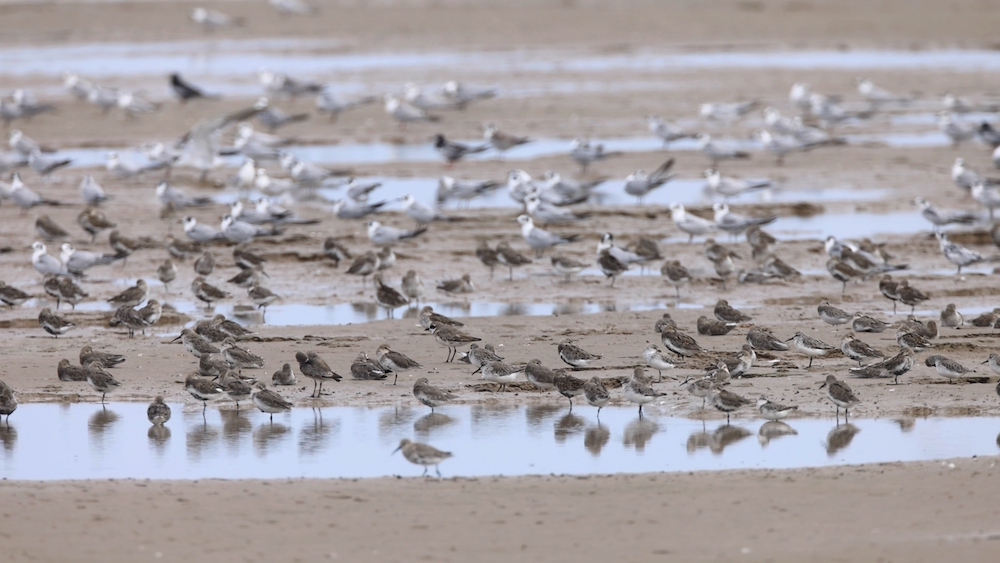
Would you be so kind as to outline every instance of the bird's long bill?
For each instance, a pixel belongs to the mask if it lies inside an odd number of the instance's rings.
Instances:
[[[987,360],[981,363],[981,365],[986,364],[990,361],[989,360],[988,358]]]
[[[788,342],[794,340],[795,337],[794,336],[790,338],[784,341],[784,342]]]
[[[679,386],[681,386],[691,381],[692,379],[693,378],[689,377],[680,383],[679,382]]]
[[[171,339],[171,343],[179,340],[183,337],[180,335],[172,340]]]
[[[820,390],[821,389],[827,386],[827,383],[825,382],[820,386]]]
[[[402,446],[400,446],[393,450],[393,452],[389,455],[393,455],[397,452],[401,450]]]

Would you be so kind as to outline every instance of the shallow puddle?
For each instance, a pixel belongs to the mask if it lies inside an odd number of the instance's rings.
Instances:
[[[0,425],[0,478],[45,480],[62,479],[147,478],[156,479],[414,476],[423,471],[392,452],[403,438],[424,442],[455,455],[440,465],[443,476],[625,473],[763,468],[790,468],[850,464],[928,460],[998,454],[1000,419],[983,418],[874,420],[864,419],[838,424],[827,419],[791,419],[787,423],[737,420],[730,426],[717,419],[706,422],[648,414],[640,420],[635,408],[606,407],[598,423],[594,407],[578,406],[572,411],[553,400],[553,404],[527,407],[449,406],[433,414],[426,408],[298,408],[270,419],[246,403],[242,411],[209,409],[203,418],[201,406],[172,404],[173,417],[163,429],[148,425],[144,404],[27,404],[20,406],[9,424]]]

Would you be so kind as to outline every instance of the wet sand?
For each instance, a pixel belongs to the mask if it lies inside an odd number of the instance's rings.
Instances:
[[[207,560],[240,554],[249,559],[479,560],[599,558],[700,560],[885,559],[917,561],[953,556],[985,560],[1000,550],[992,527],[995,458],[954,461],[955,470],[936,462],[802,470],[604,476],[431,480],[0,483],[0,523],[13,560],[131,560],[153,556]],[[329,8],[316,18],[276,18],[262,2],[208,4],[248,19],[247,28],[213,34],[213,38],[279,37],[342,38],[344,53],[539,48],[581,53],[631,53],[641,49],[698,50],[995,48],[994,6],[976,3],[896,2],[848,7],[842,2],[740,2],[684,4],[632,3],[620,10],[581,2],[499,9],[470,6]],[[598,273],[562,284],[544,259],[517,271],[511,283],[500,269],[493,280],[472,254],[479,239],[524,247],[510,209],[477,210],[463,222],[434,224],[425,236],[397,246],[398,264],[385,275],[394,286],[407,269],[418,269],[430,296],[436,281],[470,273],[478,290],[463,299],[470,302],[601,303],[618,311],[541,317],[509,316],[464,319],[467,329],[517,363],[536,357],[557,368],[556,342],[567,337],[605,358],[588,375],[617,379],[630,373],[647,341],[660,344],[652,324],[667,310],[687,332],[724,297],[785,339],[799,329],[834,345],[846,331],[821,324],[814,308],[825,297],[841,308],[899,322],[873,280],[842,287],[825,273],[821,231],[779,245],[778,256],[807,274],[798,282],[750,287],[715,283],[700,242],[663,244],[663,255],[683,261],[700,280],[684,288],[679,309],[672,288],[657,274],[621,277],[612,290]],[[703,100],[756,99],[787,111],[787,89],[798,79],[854,99],[854,71],[770,70],[556,73],[540,82],[646,81],[648,88],[496,99],[446,116],[439,130],[460,138],[475,138],[484,120],[537,137],[646,136],[643,114],[689,119]],[[55,365],[87,344],[129,356],[114,373],[124,384],[115,399],[145,402],[158,393],[194,405],[178,384],[198,363],[180,344],[167,344],[194,315],[169,314],[150,336],[131,340],[106,326],[110,312],[67,312],[81,327],[56,340],[43,333],[34,319],[45,302],[0,311],[7,365],[0,373],[24,401],[98,401],[87,385],[58,382]],[[460,402],[556,403],[565,399],[525,388],[495,396],[462,364],[444,364],[445,351],[410,318],[345,326],[256,327],[260,338],[244,343],[267,362],[255,375],[267,379],[299,350],[315,350],[345,376],[353,357],[387,342],[421,362],[426,369],[401,377],[399,387],[345,379],[320,400],[309,400],[310,384],[280,390],[299,406],[415,404],[409,382],[422,375],[462,395]],[[913,211],[908,200],[922,195],[947,208],[975,206],[951,185],[948,173],[956,155],[985,172],[991,165],[983,147],[903,149],[869,144],[792,155],[780,169],[765,155],[725,167],[728,174],[775,177],[787,189],[889,190],[889,197],[872,201],[848,198],[811,207],[777,206],[781,217]],[[849,380],[863,402],[851,413],[859,417],[993,416],[1000,412],[993,374],[978,364],[996,349],[998,331],[968,328],[945,331],[898,387],[881,380]],[[112,41],[190,40],[205,37],[186,21],[188,5],[152,2],[128,4],[0,6],[0,44],[10,47]],[[326,236],[338,236],[356,254],[369,249],[363,223],[337,220],[321,207],[305,205],[298,212],[324,221],[253,245],[269,258],[269,285],[286,304],[375,303],[372,289],[318,256]],[[123,146],[178,137],[200,119],[251,104],[253,97],[182,106],[168,100],[156,114],[129,121],[75,106],[63,96],[61,113],[14,125],[46,144],[61,148]],[[931,296],[919,316],[931,320],[950,301],[964,311],[994,307],[998,293],[990,264],[957,278],[925,225],[921,234],[879,235],[888,251],[912,266],[904,276]],[[101,170],[73,170],[46,182],[26,173],[26,182],[45,196],[76,203],[80,175],[92,172],[116,198],[103,209],[126,235],[182,236],[176,217],[161,221],[153,189],[156,178],[118,182]],[[818,386],[828,373],[844,378],[851,362],[837,354],[805,367],[807,357],[788,351],[783,370],[758,367],[729,387],[738,394],[800,405],[798,416],[829,418],[834,409]],[[35,218],[46,213],[67,229],[77,248],[107,251],[106,233],[94,245],[74,223],[81,205],[35,209],[23,216],[4,201],[0,237],[13,251],[0,255],[3,280],[41,297],[43,292],[29,259]],[[584,236],[562,252],[590,262],[600,233],[611,230],[623,244],[640,234],[680,238],[664,207],[589,207],[591,220],[555,230]],[[422,143],[437,127],[396,128],[375,105],[344,115],[335,125],[316,118],[282,131],[306,143],[352,142]],[[917,92],[929,108],[944,91],[988,92],[995,87],[990,73],[903,70],[864,73],[903,92]],[[94,300],[108,299],[137,277],[149,277],[167,253],[159,249],[133,255],[127,265],[96,268],[84,284]],[[458,177],[501,179],[509,169],[574,171],[568,156],[513,163],[497,160],[460,163],[453,172]],[[670,379],[658,386],[669,393],[651,412],[719,420]],[[929,353],[943,353],[978,371],[988,382],[950,385],[922,362]],[[652,169],[669,154],[634,153],[595,166],[590,175],[620,178],[638,168]],[[356,175],[435,177],[444,172],[438,162],[352,166]],[[364,84],[443,81],[455,77],[441,68],[401,78],[396,70],[362,72]],[[154,283],[151,296],[166,302],[192,302],[190,260],[167,295]],[[710,351],[736,351],[744,341],[749,324],[723,337],[697,337]],[[681,178],[698,178],[708,162],[696,152],[679,152],[676,170]],[[997,254],[981,227],[959,240],[986,254]],[[201,196],[218,194],[180,170],[173,183]],[[477,68],[474,83],[514,83],[524,78]],[[215,284],[236,273],[227,247],[221,246]],[[861,338],[886,352],[896,349],[892,329]],[[733,206],[740,213],[763,215],[775,208],[763,201]],[[879,119],[844,131],[886,133],[889,122]],[[216,224],[224,206],[191,212],[200,220]],[[668,375],[683,378],[709,362],[701,357]],[[744,138],[753,126],[742,123],[713,133]],[[398,227],[411,221],[393,210],[379,219]],[[230,286],[230,304],[249,304],[244,291]],[[54,87],[51,77],[26,77],[28,85]],[[659,310],[623,311],[630,305],[650,303]],[[57,532],[73,542],[50,541]],[[221,183],[232,171],[212,174]],[[732,247],[748,256],[745,242]],[[311,110],[311,101],[291,106]]]

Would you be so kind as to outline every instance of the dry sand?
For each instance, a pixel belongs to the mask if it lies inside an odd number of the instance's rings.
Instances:
[[[0,487],[4,560],[136,560],[141,558],[283,560],[486,560],[653,559],[696,560],[938,560],[949,555],[984,561],[996,556],[994,459],[957,460],[955,470],[934,462],[823,469],[597,477],[433,480],[3,483]],[[222,32],[216,37],[287,36],[344,38],[346,52],[534,47],[582,52],[627,53],[646,48],[705,50],[791,48],[995,48],[994,4],[899,1],[878,4],[833,2],[630,3],[620,8],[577,1],[498,8],[437,3],[428,7],[331,8],[315,19],[275,19],[261,1],[209,5],[248,18],[247,29]],[[550,137],[644,135],[642,114],[688,117],[702,100],[752,98],[784,107],[788,85],[802,79],[825,91],[849,91],[855,71],[754,71],[705,73],[667,72],[658,78],[677,84],[670,90],[499,99],[447,117],[441,130],[450,135],[473,137],[480,123],[494,119],[512,130]],[[84,343],[130,357],[115,373],[125,384],[117,399],[145,401],[156,394],[183,401],[179,383],[197,363],[180,345],[165,345],[190,317],[168,314],[153,336],[130,340],[106,327],[108,313],[66,313],[82,327],[56,340],[37,327],[38,306],[0,311],[7,367],[0,373],[24,401],[95,401],[89,387],[58,382],[54,368],[61,357],[73,360]],[[612,290],[597,276],[560,284],[543,260],[517,272],[512,283],[499,271],[493,281],[471,253],[479,239],[523,245],[509,209],[477,211],[474,221],[434,225],[423,238],[398,246],[399,264],[386,275],[394,285],[406,269],[417,268],[430,294],[435,281],[471,272],[478,289],[469,300],[493,302],[619,303],[673,302],[673,288],[656,275],[621,277]],[[911,197],[925,195],[948,207],[972,207],[951,184],[947,171],[957,155],[986,170],[984,149],[847,147],[793,155],[781,170],[763,156],[727,168],[736,175],[776,177],[791,188],[889,189],[886,200],[825,202],[822,209],[778,207],[781,215],[907,211]],[[844,332],[820,324],[814,307],[822,299],[889,319],[891,308],[872,282],[849,285],[846,295],[826,273],[820,240],[782,243],[778,255],[808,275],[799,283],[725,288],[713,281],[701,245],[670,244],[663,253],[688,265],[702,280],[684,289],[683,302],[702,304],[705,309],[669,309],[680,326],[693,333],[696,318],[725,296],[785,338],[800,329],[835,345]],[[260,341],[246,344],[266,359],[265,378],[300,349],[316,349],[342,375],[355,355],[387,342],[423,363],[432,382],[460,392],[463,401],[552,402],[563,399],[525,389],[495,397],[485,394],[464,364],[443,364],[445,351],[409,319],[344,326],[259,327]],[[606,358],[597,364],[600,377],[623,377],[635,365],[661,311],[535,317],[471,318],[466,328],[517,362],[536,357],[556,367],[555,343],[567,336]],[[154,3],[0,6],[0,43],[8,45],[191,39],[203,36],[185,22],[187,5]],[[362,223],[330,219],[325,210],[306,207],[302,214],[327,220],[317,227],[293,228],[277,241],[254,245],[269,258],[270,287],[288,303],[373,302],[372,290],[316,256],[326,236],[337,236],[358,253],[369,248]],[[204,105],[167,103],[159,113],[130,123],[84,111],[37,118],[22,127],[34,137],[56,147],[133,145],[151,138],[176,138],[201,118],[246,105],[250,99],[229,99]],[[996,416],[1000,408],[992,383],[949,385],[921,363],[899,385],[887,388],[884,381],[850,381],[863,401],[852,414],[863,417]],[[927,309],[993,307],[1000,291],[991,275],[932,275],[950,267],[927,234],[881,237],[890,252],[912,265],[911,283],[933,295]],[[828,372],[844,377],[850,361],[834,356],[816,361],[812,370],[755,368],[753,377],[732,382],[731,391],[800,405],[800,416],[828,416],[834,409],[817,387]],[[39,208],[22,217],[7,204],[0,209],[0,237],[13,251],[0,257],[3,280],[41,296],[41,287],[29,261],[34,219],[46,213],[68,229],[79,248],[105,250],[104,235],[92,246],[74,224],[81,207]],[[335,128],[316,120],[286,130],[305,142],[422,142],[432,130],[418,127],[400,133],[374,106],[344,116]],[[638,234],[679,237],[665,208],[591,208],[583,240],[564,251],[589,262],[599,233],[613,231],[623,243]],[[176,219],[160,221],[150,181],[121,182],[94,171],[116,199],[104,208],[126,235],[181,235]],[[947,90],[982,92],[995,86],[987,73],[895,71],[871,73],[870,77],[932,98]],[[306,386],[283,392],[301,405],[413,404],[408,377],[397,387],[346,380],[320,401],[310,401]],[[121,278],[149,277],[166,253],[157,249],[133,256],[126,266],[97,269],[85,286],[94,299],[106,299],[124,288]],[[974,368],[996,347],[996,330],[943,331],[935,350]],[[616,178],[657,164],[663,155],[639,152],[602,164],[592,173]],[[668,384],[660,413],[716,418],[674,385]],[[357,174],[437,176],[439,163],[355,166]],[[75,202],[80,171],[74,170],[51,183],[27,178],[45,196]],[[459,164],[457,176],[500,179],[513,165],[500,160]],[[702,346],[719,352],[739,349],[748,326],[723,337],[699,337]],[[677,173],[695,178],[707,164],[699,154],[678,152]],[[515,164],[537,173],[547,169],[573,170],[566,156]],[[190,300],[191,262],[187,262],[167,299]],[[895,349],[891,330],[862,338],[886,352]],[[220,247],[218,282],[235,273],[227,247]],[[986,253],[996,253],[982,232],[959,239]],[[372,81],[404,81],[389,71],[371,71]],[[740,213],[765,214],[772,206],[740,205]],[[199,220],[215,222],[222,209],[194,212]],[[390,212],[382,222],[408,226],[407,218]],[[788,352],[781,358],[803,367],[807,358]],[[421,80],[438,81],[453,77],[437,70]],[[192,190],[193,178],[182,173],[175,182]],[[630,79],[629,72],[614,72],[599,79]],[[568,73],[550,79],[593,80]],[[863,130],[886,131],[881,120]],[[233,302],[248,303],[241,290]]]

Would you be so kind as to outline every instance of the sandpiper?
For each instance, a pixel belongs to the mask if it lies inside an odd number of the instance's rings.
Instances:
[[[433,413],[435,408],[448,403],[458,398],[458,396],[429,384],[428,378],[423,377],[416,380],[413,387],[413,394],[415,398],[423,404],[431,408]]]
[[[809,357],[809,363],[806,369],[810,369],[814,358],[824,356],[832,351],[837,350],[837,348],[810,336],[806,335],[799,331],[794,334],[794,336],[786,341],[792,341],[796,349],[805,354]]]
[[[109,322],[109,326],[115,327],[121,325],[125,326],[128,331],[129,338],[134,338],[134,331],[139,330],[143,331],[148,324],[143,317],[139,315],[138,311],[129,306],[125,305],[117,308],[114,315]]]
[[[539,359],[532,359],[527,364],[524,369],[527,380],[536,387],[543,390],[553,389],[555,385],[554,382],[557,372],[542,365]]]
[[[496,266],[500,263],[498,257],[498,251],[490,247],[487,241],[482,240],[476,249],[475,254],[482,264],[490,269],[490,279],[493,279]]]
[[[196,357],[200,358],[204,355],[209,354],[218,354],[222,351],[206,339],[192,330],[184,328],[178,337],[174,338],[171,342],[181,341],[185,348]]]
[[[331,379],[338,382],[342,379],[340,375],[334,372],[327,364],[316,352],[307,352],[297,351],[295,357],[299,364],[301,374],[306,377],[314,380],[314,390],[311,397],[316,398],[321,395],[323,382]]]
[[[909,371],[913,366],[915,359],[913,352],[907,348],[903,348],[897,355],[882,362],[884,368],[894,376],[894,384],[898,383],[898,377]]]
[[[667,395],[667,393],[660,392],[652,388],[649,378],[645,374],[641,365],[634,368],[631,378],[627,381],[623,387],[625,398],[629,401],[638,404],[639,417],[643,417],[643,406],[654,401],[659,397]]]
[[[251,383],[237,376],[235,372],[231,370],[227,370],[219,377],[218,382],[229,398],[236,402],[237,412],[239,412],[239,401],[249,399],[253,389]]]
[[[516,267],[531,263],[531,259],[516,251],[504,240],[496,247],[496,258],[499,263],[508,266],[509,272],[509,281],[512,280],[513,270]]]
[[[366,353],[360,352],[356,357],[351,366],[351,374],[353,379],[358,380],[382,380],[387,378],[388,374],[387,370],[383,368],[376,362],[368,358]]]
[[[264,321],[266,314],[266,308],[272,303],[280,297],[271,291],[271,290],[260,285],[258,281],[254,281],[248,290],[248,296],[253,303],[257,305],[258,309],[263,309],[262,317],[262,321]]]
[[[969,323],[973,326],[981,328],[992,327],[1000,318],[1000,308],[996,308],[991,311],[984,312],[975,318]]]
[[[841,350],[843,354],[849,358],[858,362],[858,366],[861,367],[863,361],[876,358],[884,358],[884,354],[877,350],[850,334],[846,334],[841,341]]]
[[[235,322],[227,319],[221,314],[216,314],[211,321],[211,326],[212,326],[219,331],[238,340],[244,337],[255,334],[254,332],[247,329]]]
[[[191,290],[195,297],[206,303],[207,307],[211,308],[213,302],[226,298],[230,296],[227,292],[225,292],[211,284],[207,283],[203,277],[199,276],[192,281]]]
[[[722,357],[719,359],[725,363],[730,373],[731,377],[740,377],[748,372],[753,366],[757,356],[752,347],[748,344],[743,344],[740,351]]]
[[[965,377],[968,373],[975,373],[975,370],[971,370],[966,368],[956,361],[940,355],[936,355],[934,365],[939,375],[948,379],[950,384],[956,379]]]
[[[449,353],[446,359],[446,363],[453,361],[454,357],[457,353],[457,348],[465,344],[481,341],[481,339],[467,334],[450,325],[440,325],[432,324],[426,329],[433,333],[436,342],[448,349]]]
[[[828,397],[835,405],[837,409],[837,416],[839,422],[839,408],[845,408],[845,423],[849,414],[849,410],[861,402],[854,394],[846,382],[840,381],[832,374],[827,376],[820,388],[826,388]]]
[[[51,312],[50,308],[43,308],[39,314],[38,321],[40,326],[47,332],[56,337],[65,333],[76,326],[76,324]]]
[[[215,261],[214,256],[210,250],[204,250],[201,256],[196,259],[193,265],[195,271],[198,275],[207,277],[215,270]]]
[[[987,360],[981,363],[984,364],[988,364],[991,370],[996,374],[1000,374],[1000,355],[995,353],[991,353]]]
[[[18,405],[17,400],[12,388],[8,386],[5,382],[0,381],[0,420],[4,414],[7,416],[7,424],[9,428],[9,417],[16,409]]]
[[[573,405],[572,398],[581,394],[584,392],[585,381],[564,372],[557,372],[554,378],[553,383],[558,392],[569,400],[571,411]]]
[[[424,293],[424,287],[422,281],[415,270],[409,269],[401,280],[401,288],[402,292],[411,303],[415,301],[418,306]]]
[[[431,325],[446,325],[458,327],[465,326],[460,322],[443,315],[434,312],[432,306],[424,306],[419,313],[418,320],[420,324],[424,329],[429,330]]]
[[[105,395],[112,392],[121,385],[111,374],[104,370],[102,365],[98,362],[93,362],[88,366],[87,377],[88,384],[97,392],[102,393],[101,403],[104,404]]]
[[[221,398],[225,392],[220,384],[215,381],[199,377],[191,373],[185,380],[185,389],[196,399],[203,402],[203,414],[207,406],[207,402]]]
[[[146,326],[151,326],[157,323],[162,316],[162,306],[157,299],[149,299],[146,305],[137,311],[138,316],[143,320]]]
[[[422,475],[426,475],[428,466],[434,466],[438,476],[441,476],[438,466],[440,462],[452,457],[452,453],[439,450],[426,444],[411,441],[407,439],[402,439],[398,448],[393,451],[393,455],[397,451],[402,451],[403,456],[411,463],[424,466],[424,471]]]
[[[612,288],[617,277],[628,270],[628,265],[624,264],[608,251],[604,250],[598,255],[597,264],[606,277],[611,279],[611,286]]]
[[[288,363],[285,363],[280,370],[276,371],[272,376],[272,385],[279,386],[288,386],[295,385],[297,381],[295,374]]]
[[[368,276],[378,271],[380,264],[380,260],[375,251],[369,251],[362,255],[356,258],[346,272],[348,275],[358,275],[362,277],[363,286],[364,288]]]
[[[908,280],[901,280],[897,286],[897,290],[899,297],[899,301],[906,305],[911,305],[911,314],[913,313],[917,304],[930,299],[931,298],[919,290],[910,286],[909,285]]]
[[[86,381],[87,369],[86,364],[79,366],[72,365],[68,359],[63,359],[59,361],[57,368],[57,376],[60,381],[74,381],[79,382]],[[99,360],[91,360],[95,362]]]
[[[604,356],[593,354],[572,343],[570,339],[565,339],[558,344],[558,349],[559,357],[566,363],[576,369],[587,367],[593,361],[599,360]]]
[[[204,377],[215,379],[219,377],[224,372],[229,369],[229,365],[224,359],[216,358],[214,354],[203,354],[199,359],[198,374]]]
[[[661,333],[667,330],[677,330],[677,325],[675,321],[671,317],[670,313],[664,312],[659,320],[658,319],[654,326],[655,333]]]
[[[768,329],[754,326],[748,332],[746,339],[747,343],[755,350],[774,351],[785,351],[789,349],[788,345],[773,336]]]
[[[661,332],[661,341],[665,347],[678,354],[686,357],[696,355],[703,351],[699,344],[691,337],[677,330],[665,330]]]
[[[598,377],[594,376],[584,384],[584,395],[587,401],[590,405],[598,408],[597,415],[599,419],[600,410],[610,401],[610,394],[604,385]]]
[[[723,299],[719,299],[714,308],[714,314],[717,320],[728,323],[741,323],[751,321],[751,317],[730,306],[727,300]]]
[[[830,258],[826,264],[826,268],[833,278],[842,283],[842,293],[846,293],[846,286],[848,282],[858,278],[864,278],[865,274],[849,265],[836,258]]]
[[[893,303],[893,314],[896,314],[897,304],[900,297],[898,291],[898,282],[894,280],[891,275],[887,274],[880,279],[879,288],[881,294]]]
[[[502,361],[504,358],[497,355],[494,348],[491,344],[487,344],[481,349],[477,344],[472,343],[468,352],[464,354],[464,360],[477,368],[473,373],[473,375],[479,372],[484,364],[489,361]]]
[[[518,375],[524,372],[524,366],[514,366],[501,361],[488,361],[481,367],[482,379],[500,384],[498,390],[502,392],[506,389],[507,384],[515,381]]]
[[[728,334],[731,330],[737,326],[737,323],[731,322],[726,322],[713,319],[709,319],[703,315],[697,319],[697,330],[699,335],[716,336],[720,336]]]
[[[350,251],[334,237],[329,237],[325,239],[323,246],[323,254],[334,262],[334,268],[339,267],[340,262],[345,260],[352,259],[353,257]]]
[[[286,400],[273,390],[267,389],[265,383],[258,383],[255,390],[251,395],[251,400],[258,409],[270,415],[270,419],[273,423],[273,414],[284,412],[291,410],[292,404]]]
[[[565,276],[565,282],[569,283],[571,276],[580,272],[586,268],[586,264],[568,257],[561,254],[555,254],[550,259],[554,270],[561,275]]]
[[[150,423],[156,426],[161,426],[171,419],[171,409],[164,401],[163,396],[156,396],[153,402],[147,407],[147,417]]]
[[[200,320],[195,323],[194,332],[203,337],[211,343],[220,343],[232,335],[222,331],[212,320]]]
[[[711,380],[706,377],[700,378],[688,377],[679,385],[684,386],[686,385],[690,394],[696,397],[703,398],[703,404],[702,409],[705,408],[707,398],[715,388],[715,384]]]
[[[122,355],[98,351],[96,351],[89,345],[84,345],[80,351],[79,358],[81,366],[85,366],[94,361],[100,361],[103,366],[110,368],[126,361],[126,357]]]
[[[0,301],[12,308],[20,305],[31,298],[31,295],[15,287],[7,285],[4,281],[0,281]]]
[[[376,273],[373,278],[376,288],[376,301],[381,307],[385,308],[390,319],[394,317],[394,309],[405,306],[409,303],[409,299],[403,295],[396,289],[384,283],[381,273]]]
[[[937,324],[933,319],[926,322],[926,323],[917,319],[914,315],[909,315],[907,319],[903,324],[906,329],[919,335],[929,340],[939,337],[939,332]]]
[[[662,379],[662,370],[675,368],[675,367],[684,363],[682,359],[674,359],[664,354],[653,344],[648,344],[643,351],[643,357],[649,367],[658,371],[659,378]]]
[[[464,274],[463,276],[457,279],[444,280],[436,285],[436,289],[447,294],[451,295],[474,292],[475,288],[474,285],[469,274]]]
[[[688,269],[681,264],[679,260],[672,260],[664,263],[661,269],[661,273],[675,288],[677,299],[680,300],[680,287],[691,281],[692,277]]]
[[[762,395],[757,401],[757,407],[762,417],[771,421],[775,421],[783,419],[790,415],[793,411],[797,410],[799,406],[787,406],[772,402]]]
[[[908,348],[916,352],[922,351],[933,346],[928,340],[916,333],[908,330],[906,327],[900,327],[896,334],[896,340],[900,347]]]
[[[890,326],[890,324],[859,312],[854,314],[851,321],[852,329],[856,332],[861,332],[880,333]]]
[[[420,363],[399,352],[391,350],[387,344],[382,344],[376,351],[376,359],[381,367],[386,370],[393,372],[394,376],[394,380],[393,385],[396,385],[399,373],[408,371],[412,369],[417,369],[422,367]]]
[[[825,298],[816,309],[819,314],[819,318],[827,324],[835,326],[845,324],[851,322],[851,314],[830,304]]]
[[[950,303],[945,306],[947,307],[940,313],[940,322],[942,327],[959,328],[964,325],[964,316],[956,309],[956,305],[954,303]]]
[[[750,400],[728,391],[720,389],[715,389],[709,396],[708,400],[716,409],[726,413],[727,417],[727,426],[730,421],[730,413],[746,405],[754,404],[754,401]]]
[[[245,349],[239,348],[236,344],[235,339],[230,336],[224,339],[221,345],[221,349],[223,356],[228,364],[234,369],[238,370],[247,369],[258,369],[264,367],[264,359],[256,355]]]

